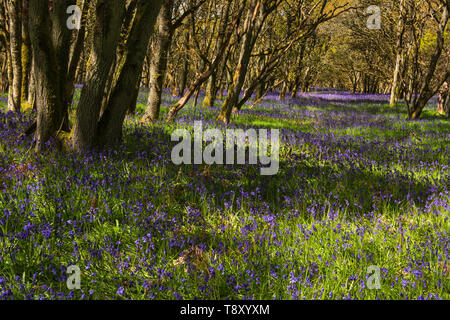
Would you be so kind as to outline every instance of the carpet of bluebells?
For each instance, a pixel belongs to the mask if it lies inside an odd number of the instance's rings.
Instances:
[[[204,129],[211,127],[226,129],[214,121],[219,112],[221,100],[212,108],[197,106],[191,101],[173,124],[164,121],[169,105],[177,99],[165,92],[161,120],[153,124],[140,124],[139,120],[144,110],[147,92],[144,88],[138,98],[137,115],[127,116],[123,144],[115,149],[74,154],[55,141],[48,142],[48,151],[38,155],[33,152],[33,140],[20,135],[31,123],[34,116],[29,110],[18,117],[5,111],[6,96],[0,98],[0,299],[450,299],[450,143],[450,123],[434,114],[435,102],[430,103],[421,121],[407,122],[404,106],[387,107],[388,97],[380,95],[353,95],[348,93],[327,91],[303,94],[294,99],[279,100],[275,94],[269,95],[257,106],[244,108],[233,120],[232,128],[281,128],[280,170],[276,176],[261,176],[259,165],[173,165],[170,154],[176,142],[171,142],[170,135],[175,128],[192,128],[194,120],[202,120]],[[81,290],[69,290],[66,283],[69,275],[66,268],[76,264],[81,270]],[[369,289],[371,265],[380,269],[380,289]],[[72,104],[74,109],[80,96],[78,91]]]

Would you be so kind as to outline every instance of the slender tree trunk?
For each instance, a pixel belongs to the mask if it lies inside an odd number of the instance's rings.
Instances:
[[[33,108],[33,111],[36,107],[36,94],[35,75],[34,60],[33,58],[31,62],[30,79],[30,85],[28,91],[27,103]]]
[[[450,117],[450,96],[449,98],[448,96],[446,105],[445,110],[445,115],[447,119]]]
[[[163,86],[167,67],[168,53],[172,40],[173,32],[172,23],[171,25],[173,6],[173,0],[165,0],[159,13],[157,21],[158,23],[158,34],[156,38],[155,48],[153,52],[153,57],[151,61],[151,67],[150,90],[146,110],[142,119],[143,122],[149,122],[157,120],[159,118]]]
[[[1,68],[0,73],[1,71],[0,78],[0,92],[4,93],[7,89],[8,77],[7,73],[8,65],[8,60],[5,54],[5,58],[2,62]]]
[[[400,18],[398,22],[397,38],[396,49],[396,59],[390,96],[390,105],[392,106],[396,104],[398,99],[399,91],[399,81],[401,71],[401,67],[403,63],[403,45],[404,25],[402,16],[404,7],[404,0],[400,0]]]
[[[284,81],[282,87],[282,88],[280,92],[279,99],[280,100],[285,100],[286,96],[286,85]]]
[[[413,120],[419,119],[424,108],[427,102],[431,99],[435,92],[430,86],[430,83],[435,73],[438,63],[440,57],[444,48],[444,35],[446,27],[448,22],[449,16],[449,5],[444,6],[442,16],[437,31],[436,40],[436,44],[434,52],[431,58],[424,78],[423,85],[420,92],[420,95],[413,107],[412,113],[410,117]],[[439,89],[444,82],[450,78],[450,71],[447,71],[442,81],[439,85]]]
[[[189,64],[187,58],[184,58],[183,69],[182,67],[181,75],[179,93],[178,91],[179,96],[183,96],[186,89],[187,83],[187,78],[189,70]]]
[[[209,80],[208,80],[206,89],[205,96],[203,103],[203,107],[211,107],[214,105],[216,98],[217,89],[216,85],[217,77],[217,72],[213,72]]]
[[[198,77],[191,85],[184,96],[175,104],[171,107],[167,116],[167,120],[170,121],[174,119],[178,113],[186,104],[191,97],[202,85],[208,79],[218,66],[224,55],[227,50],[231,38],[231,34],[230,29],[235,26],[239,19],[241,13],[239,13],[237,18],[231,26],[228,26],[230,10],[232,1],[228,0],[223,11],[220,24],[218,41],[216,43],[216,48],[215,52],[218,52],[212,63],[208,66],[207,70],[198,76]]]
[[[28,99],[30,82],[31,66],[31,44],[29,34],[29,29],[28,8],[29,0],[23,0],[22,17],[22,48],[21,52],[22,64],[22,80],[21,97],[22,101],[26,101]]]
[[[9,0],[7,3],[9,19],[10,45],[10,53],[12,72],[12,85],[10,85],[10,96],[8,100],[8,109],[16,112],[20,112],[21,104],[22,76],[22,61],[21,57],[22,47],[22,24],[21,20],[22,0]]]
[[[254,15],[254,11],[258,1],[253,1],[252,6],[248,12],[244,27],[246,31],[243,37],[239,59],[235,74],[233,79],[233,83],[228,90],[228,94],[222,106],[221,111],[217,120],[220,122],[227,124],[230,122],[232,108],[237,105],[242,88],[247,74],[249,61],[250,61],[251,55],[255,42],[254,40],[255,36],[255,24],[252,19]]]
[[[135,92],[138,88],[147,49],[159,11],[163,1],[161,0],[142,0],[138,6],[138,10],[129,38],[127,42],[125,62],[118,80],[114,89],[107,107],[99,122],[98,142],[100,146],[111,146],[117,144],[122,137],[122,128],[126,113],[133,100]],[[133,94],[128,93],[129,88],[136,88]]]
[[[82,11],[82,21],[80,29],[77,33],[76,39],[71,51],[69,60],[69,64],[67,74],[67,79],[65,87],[64,98],[64,104],[70,110],[70,106],[72,102],[75,89],[75,85],[77,68],[79,67],[83,50],[84,50],[84,45],[86,41],[86,21],[88,9],[91,0],[83,0],[81,9]],[[70,130],[69,125],[69,119],[68,121],[69,112],[66,112],[63,130],[68,131]]]

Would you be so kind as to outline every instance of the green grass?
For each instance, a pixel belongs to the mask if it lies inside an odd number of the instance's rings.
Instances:
[[[177,127],[192,128],[192,119],[202,119],[209,124],[217,117],[218,109],[187,106],[180,115],[184,120],[167,125],[163,120],[148,126],[137,125],[139,117],[127,117],[124,145],[113,153],[77,155],[50,151],[41,155],[26,152],[30,142],[8,144],[15,131],[1,136],[0,151],[3,161],[0,177],[0,207],[3,212],[0,224],[0,298],[142,299],[402,299],[433,298],[450,299],[449,216],[448,120],[437,119],[411,123],[397,118],[396,113],[384,106],[363,105],[306,107],[290,106],[294,111],[284,111],[284,101],[261,105],[234,118],[234,124],[242,127],[281,128],[284,135],[298,137],[295,142],[283,141],[279,175],[269,177],[259,176],[259,169],[253,166],[174,166],[170,160],[170,133]],[[67,290],[65,268],[73,263],[81,268],[81,290]],[[367,289],[367,268],[374,265],[381,269],[381,290]],[[141,114],[146,106],[139,104],[136,111]],[[168,108],[162,107],[163,119]]]

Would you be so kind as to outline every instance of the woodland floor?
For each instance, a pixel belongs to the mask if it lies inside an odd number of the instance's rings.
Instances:
[[[233,118],[233,128],[281,128],[280,170],[276,176],[261,176],[258,167],[250,165],[216,166],[197,165],[177,166],[171,162],[171,133],[176,127],[192,128],[193,120],[204,120],[203,126],[223,128],[215,123],[221,102],[212,108],[196,107],[189,103],[175,123],[168,124],[163,120],[150,125],[140,125],[139,119],[145,109],[146,92],[142,89],[137,108],[137,115],[126,118],[123,146],[115,150],[78,155],[68,152],[58,152],[52,144],[48,152],[38,155],[31,152],[32,140],[18,137],[29,124],[33,116],[28,110],[20,120],[3,110],[0,114],[0,299],[346,299],[450,299],[450,175],[449,158],[450,122],[435,115],[434,106],[428,107],[421,121],[407,122],[404,107],[392,108],[387,106],[387,97],[326,92],[305,94],[296,99],[279,100],[271,95],[253,109],[245,109]],[[77,264],[81,269],[81,290],[68,291],[66,267]],[[367,289],[368,267],[374,265],[381,269],[381,289]],[[167,112],[167,106],[176,100],[165,93],[162,120]],[[0,98],[1,109],[5,109],[6,99]]]

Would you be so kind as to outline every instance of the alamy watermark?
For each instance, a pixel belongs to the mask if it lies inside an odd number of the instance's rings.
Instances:
[[[375,289],[377,290],[381,289],[381,277],[380,268],[377,266],[372,265],[367,268],[367,274],[371,274],[370,275],[367,280],[367,288],[371,290]]]
[[[241,129],[227,129],[225,134],[226,150],[224,150],[224,136],[221,130],[213,129],[203,130],[203,123],[200,121],[194,121],[194,142],[192,147],[192,140],[191,133],[186,129],[175,129],[171,136],[171,141],[180,141],[173,149],[171,155],[172,162],[177,165],[186,164],[216,164],[220,165],[227,164],[246,164],[246,154],[248,149],[248,164],[254,165],[258,164],[258,157],[260,165],[267,166],[260,169],[261,175],[274,175],[278,173],[279,167],[279,152],[280,146],[279,129],[270,129],[270,144],[269,141],[269,131],[266,129],[249,129],[245,131]],[[203,142],[209,143],[203,150]],[[195,155],[192,163],[192,153]]]
[[[367,21],[367,28],[371,30],[380,30],[381,28],[381,10],[379,6],[375,5],[371,5],[366,9],[366,13],[370,15]]]
[[[81,27],[81,22],[82,12],[80,8],[76,5],[72,5],[68,7],[66,12],[70,15],[66,23],[68,29],[71,30],[77,29],[78,31]]]
[[[76,265],[72,265],[67,268],[67,274],[70,275],[67,279],[66,284],[68,289],[71,290],[80,290],[81,288],[81,272],[80,268]]]

